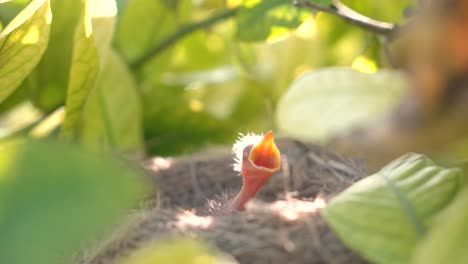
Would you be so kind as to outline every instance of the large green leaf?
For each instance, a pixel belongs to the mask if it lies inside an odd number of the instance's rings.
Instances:
[[[90,94],[84,109],[82,130],[80,134],[81,140],[86,144],[92,147],[109,148],[115,148],[121,151],[138,150],[142,150],[142,125],[141,104],[139,96],[137,92],[137,86],[131,74],[122,61],[114,51],[109,52],[104,66],[97,81],[96,86]]]
[[[424,156],[416,154],[408,154],[388,164],[381,171],[356,183],[342,193],[332,199],[323,212],[327,222],[345,243],[371,261],[377,263],[408,263],[415,247],[424,235],[434,216],[450,202],[461,187],[462,174],[460,169],[449,169],[438,166],[432,161]]]
[[[80,247],[101,235],[124,217],[129,209],[134,206],[147,190],[139,175],[125,166],[100,155],[82,151],[71,146],[61,145],[56,142],[33,141],[25,142],[17,142],[2,143],[0,150],[0,263],[30,264],[70,263],[70,258]]]
[[[417,249],[412,264],[436,264],[440,263],[461,264],[467,263],[468,259],[468,251],[466,250],[468,245],[468,226],[467,222],[468,216],[468,190],[466,187],[451,205],[447,209],[435,223],[437,224],[430,231],[427,237],[420,245]]]
[[[39,61],[47,46],[49,35],[51,19],[50,5],[48,0],[34,0],[11,21],[0,33],[0,103],[15,90],[33,69]]]
[[[116,5],[114,0],[85,0],[82,14],[75,33],[74,48],[66,101],[66,115],[61,130],[61,137],[67,140],[73,140],[77,138],[77,134],[82,119],[83,109],[89,95],[96,85],[96,81],[100,70],[104,65],[107,51],[110,47],[111,39],[113,34],[116,11]]]
[[[72,57],[74,34],[79,17],[80,17],[82,5],[81,1],[73,1],[51,0],[51,7],[54,20],[51,26],[50,37],[48,46],[42,58],[34,72],[36,76],[32,76],[29,81],[31,84],[31,99],[40,109],[51,110],[64,103],[67,89]]]
[[[276,118],[277,124],[281,132],[288,135],[308,140],[325,140],[337,133],[342,132],[370,121],[387,112],[399,102],[408,85],[401,73],[389,71],[380,71],[373,74],[365,74],[349,68],[325,68],[306,73],[292,83],[288,90],[280,100],[277,107]]]
[[[296,28],[303,22],[306,17],[307,13],[302,13],[298,8],[294,6],[290,0],[267,0],[262,1],[254,0],[246,0],[241,7],[237,15],[235,20],[237,28],[236,36],[239,40],[246,41],[260,41],[264,40],[272,34],[275,30],[282,29],[290,30]]]

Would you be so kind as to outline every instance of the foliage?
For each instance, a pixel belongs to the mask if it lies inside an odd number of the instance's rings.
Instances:
[[[291,5],[291,2],[287,0],[273,0],[269,1],[245,1],[241,7],[239,13],[236,17],[236,27],[237,25],[236,37],[241,40],[246,41],[261,41],[272,35],[274,29],[278,30],[285,29],[293,29],[299,26],[307,16],[306,12],[302,13],[299,9]]]
[[[460,169],[449,169],[438,166],[432,161],[426,157],[418,154],[408,154],[390,163],[380,171],[354,184],[344,192],[332,199],[324,211],[324,215],[327,221],[331,226],[347,244],[375,263],[409,263],[416,247],[428,230],[434,227],[433,221],[435,216],[451,202],[462,186],[462,174]]]
[[[188,264],[192,263],[203,264],[225,263],[219,257],[215,256],[215,253],[208,247],[204,244],[197,241],[184,238],[179,239],[173,239],[169,240],[164,243],[150,243],[146,246],[132,254],[127,258],[123,260],[120,264],[140,264],[163,263],[175,263]]]
[[[138,179],[139,175],[124,165],[102,157],[98,154],[82,150],[55,142],[29,140],[29,141],[16,140],[2,144],[0,151],[0,234],[0,263],[62,263],[71,256],[84,241],[95,238],[119,219],[146,193],[147,189]]]
[[[457,198],[437,221],[437,225],[431,230],[425,240],[421,243],[417,249],[412,262],[416,264],[425,263],[429,264],[445,262],[450,263],[464,263],[468,258],[466,250],[466,236],[468,233],[466,222],[468,211],[468,190],[466,187]]]
[[[294,81],[279,102],[277,108],[277,124],[281,132],[293,137],[317,141],[327,139],[332,136],[363,124],[387,112],[397,104],[401,99],[408,86],[407,82],[401,74],[387,70],[369,74],[362,73],[348,68],[325,68],[306,73]]]
[[[314,19],[309,15],[309,11],[292,6],[291,1],[246,1],[240,4],[228,0],[228,8],[219,1],[208,1],[196,4],[189,0],[167,1],[136,0],[132,1],[68,1],[50,0],[50,7],[54,18],[50,26],[50,37],[41,32],[45,53],[34,52],[35,59],[28,57],[29,68],[23,65],[24,76],[8,87],[1,86],[6,95],[10,94],[0,106],[0,112],[5,113],[16,106],[30,102],[46,115],[64,105],[67,112],[60,131],[61,137],[77,142],[90,142],[88,131],[101,131],[92,141],[100,148],[151,154],[172,154],[191,150],[208,143],[227,143],[233,141],[239,131],[262,131],[273,128],[276,104],[290,82],[307,69],[325,65],[352,65],[356,60],[364,58],[373,62],[379,67],[385,65],[377,51],[380,45],[375,37],[332,16],[320,13]],[[118,70],[132,85],[113,90],[114,98],[131,98],[126,111],[134,117],[111,118],[113,109],[120,108],[121,102],[104,94],[105,100],[100,99],[99,80],[104,71],[115,73],[106,67],[108,58],[122,61]],[[378,5],[369,1],[365,5],[358,1],[351,4],[377,18],[398,17],[406,1],[402,0]],[[1,5],[0,22],[5,25],[30,2],[15,0]],[[121,138],[115,130],[123,125],[129,130],[130,138]],[[106,101],[106,106],[97,107],[87,106],[88,102]],[[331,1],[315,1],[326,6]],[[238,40],[257,40],[252,43]],[[292,31],[299,26],[297,33]]]
[[[4,101],[6,97],[12,93],[27,76],[39,61],[47,45],[50,28],[51,17],[50,10],[50,5],[48,0],[34,0],[4,28],[0,34],[0,55],[2,59],[0,66],[0,102]]]
[[[308,0],[329,13],[296,6],[287,0],[203,1],[181,0],[88,0],[74,1],[52,0],[11,0],[0,4],[0,131],[3,138],[0,147],[0,263],[47,263],[62,262],[57,257],[68,257],[122,218],[146,191],[145,183],[122,157],[139,157],[158,155],[174,155],[195,150],[208,144],[231,143],[239,132],[260,131],[277,128],[285,135],[316,140],[322,140],[371,120],[395,106],[407,87],[400,73],[387,71],[383,37],[345,21],[333,13],[331,0]],[[466,190],[456,197],[460,184],[461,171],[440,167],[424,156],[410,155],[394,161],[377,174],[353,186],[335,199],[325,211],[326,218],[346,242],[371,260],[386,263],[405,262],[413,258],[415,263],[433,263],[448,259],[455,264],[464,257],[462,235],[467,231],[461,220],[466,213]],[[342,0],[344,4],[365,15],[382,21],[403,22],[402,10],[413,1]],[[205,247],[183,241],[167,248],[152,245],[142,253],[160,260],[162,250],[189,258],[208,252]],[[399,235],[398,240],[389,241],[388,235]],[[376,219],[363,225],[371,213]],[[317,70],[327,66],[342,66]]]

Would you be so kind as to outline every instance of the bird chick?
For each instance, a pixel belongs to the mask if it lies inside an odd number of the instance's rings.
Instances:
[[[240,191],[230,204],[230,207],[240,211],[245,210],[245,204],[251,199],[252,199],[271,176],[281,168],[281,161],[280,152],[274,141],[274,136],[272,131],[268,131],[264,136],[252,135],[251,134],[241,137],[234,145],[233,149],[236,163],[233,168],[241,173],[243,181],[242,187]]]

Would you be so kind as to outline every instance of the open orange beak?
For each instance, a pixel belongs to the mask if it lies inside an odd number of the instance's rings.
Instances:
[[[276,145],[274,141],[274,136],[272,130],[266,133],[261,141],[253,145],[248,156],[248,160],[256,169],[274,173],[280,169],[281,163],[280,152]]]
[[[241,166],[241,173],[243,177],[243,185],[241,190],[231,205],[238,210],[245,210],[245,205],[250,199],[254,197],[259,190],[272,175],[280,169],[281,165],[281,159],[280,152],[274,141],[274,136],[272,131],[268,131],[260,141],[252,145],[247,146],[244,148]]]

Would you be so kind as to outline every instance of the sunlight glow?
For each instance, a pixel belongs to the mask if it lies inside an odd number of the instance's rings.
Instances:
[[[44,137],[48,135],[56,128],[61,124],[64,118],[65,114],[65,111],[63,106],[55,111],[37,125],[34,128],[30,133],[31,136],[41,138],[39,137]]]
[[[115,2],[116,1],[104,0],[96,0],[94,1],[93,12],[93,16],[94,18],[103,17],[112,17],[116,16],[117,12],[117,8]]]
[[[317,34],[317,25],[314,17],[311,17],[307,19],[295,30],[294,34],[302,38],[310,39],[316,36]]]
[[[40,34],[37,26],[31,26],[28,31],[29,32],[26,32],[21,42],[26,45],[30,44],[34,44],[38,42]]]
[[[170,158],[154,157],[156,158],[152,158],[149,164],[145,165],[145,168],[152,171],[156,172],[157,171],[169,169],[172,165],[173,164],[173,160]]]
[[[195,215],[195,214],[189,211],[183,211],[177,216],[178,220],[176,224],[177,227],[181,229],[185,229],[189,227],[195,227],[205,229],[209,227],[212,223],[212,217],[208,216],[204,217]]]
[[[189,108],[194,112],[200,112],[204,109],[204,105],[203,102],[198,99],[191,99],[189,102]]]
[[[228,4],[227,2],[228,7],[232,7],[239,6],[241,3],[242,5],[242,0],[228,0]]]
[[[271,205],[271,209],[286,219],[292,221],[297,220],[301,215],[313,213],[322,208],[326,206],[325,200],[319,196],[313,201],[306,201],[300,200],[293,198],[286,200],[277,201]]]
[[[366,73],[374,73],[377,71],[377,67],[376,63],[372,60],[363,56],[360,56],[354,60],[352,64],[352,68],[361,72]]]
[[[29,102],[25,102],[15,107],[11,110],[5,113],[0,116],[0,136],[6,136],[30,125],[36,121],[41,117],[41,112],[36,108]]]

